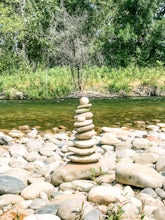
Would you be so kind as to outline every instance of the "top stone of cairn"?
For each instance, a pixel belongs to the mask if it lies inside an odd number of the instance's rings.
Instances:
[[[85,105],[89,104],[89,99],[86,97],[82,97],[80,100],[80,105]]]

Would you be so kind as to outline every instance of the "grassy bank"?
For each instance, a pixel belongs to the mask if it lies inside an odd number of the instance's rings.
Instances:
[[[111,96],[115,95],[120,96],[124,96],[161,95],[165,95],[165,70],[162,64],[155,67],[140,67],[130,66],[126,68],[122,68],[118,69],[106,67],[99,67],[87,68],[83,70],[83,92],[89,92],[95,94]],[[74,86],[69,68],[63,68],[57,67],[50,69],[45,70],[43,69],[37,69],[34,73],[31,69],[25,70],[19,70],[15,71],[11,74],[5,73],[0,76],[0,93],[1,99],[4,98],[12,99],[17,98],[38,99],[46,99],[59,98],[68,96],[77,92]]]

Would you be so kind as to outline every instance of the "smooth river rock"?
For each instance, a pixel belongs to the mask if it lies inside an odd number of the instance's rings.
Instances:
[[[96,144],[96,140],[94,139],[90,139],[88,140],[75,140],[74,142],[74,146],[77,146],[79,148],[89,148],[95,145]]]
[[[68,155],[68,160],[69,158],[72,162],[79,163],[84,163],[88,164],[89,163],[93,163],[98,161],[100,157],[100,154],[98,153],[92,153],[94,154],[86,155],[88,156],[74,154],[70,155]]]
[[[101,142],[100,140],[101,144],[106,145],[115,145],[121,142],[114,134],[108,133],[106,133],[102,135],[101,140]]]
[[[92,119],[88,120],[82,121],[77,121],[74,123],[74,127],[77,128],[84,127],[82,126],[87,126],[91,124],[92,124]],[[81,119],[80,116],[79,119]],[[84,118],[85,118],[85,117],[84,116]]]
[[[25,199],[33,199],[37,198],[40,194],[40,193],[45,192],[49,197],[55,190],[55,188],[51,183],[42,181],[38,181],[36,182],[35,182],[29,185],[23,190],[22,189],[21,196]]]
[[[77,139],[82,140],[86,140],[91,138],[97,133],[93,130],[89,130],[91,131],[87,131],[82,133],[76,133],[75,136]]]
[[[109,203],[116,202],[122,202],[126,201],[126,199],[123,195],[123,191],[119,188],[111,186],[112,185],[109,185],[105,186],[96,186],[91,189],[88,195],[88,201],[96,203],[103,205],[108,205]]]
[[[95,147],[86,148],[84,149],[76,147],[68,147],[68,151],[69,150],[75,153],[76,154],[81,156],[82,155],[87,155],[91,154],[95,152],[97,148],[94,146]]]
[[[131,185],[143,188],[147,187],[154,188],[161,188],[163,184],[164,178],[164,177],[155,170],[152,168],[144,164],[130,163],[124,163],[120,162],[122,163],[118,163],[115,170],[115,176],[117,181],[124,184]]]
[[[93,171],[95,172],[95,176],[98,176],[100,173],[101,168],[104,171],[101,164],[97,162],[98,163],[84,164],[69,163],[63,166],[58,167],[54,172],[52,176],[51,183],[56,186],[64,182],[70,182],[74,180],[84,179],[88,179],[92,178],[93,172]]]
[[[59,220],[61,219],[57,216],[50,214],[36,214],[34,215],[30,215],[24,218],[24,220]]]
[[[0,175],[0,195],[7,194],[17,194],[21,193],[21,192],[26,186],[22,181],[14,177],[4,175]]]

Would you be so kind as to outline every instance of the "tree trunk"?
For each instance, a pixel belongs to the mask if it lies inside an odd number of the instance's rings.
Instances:
[[[78,85],[78,89],[80,93],[82,90],[82,76],[79,66],[77,69],[77,75]]]
[[[74,85],[75,90],[77,86],[76,83],[77,85],[74,72],[74,68],[72,67],[70,67],[72,78]]]

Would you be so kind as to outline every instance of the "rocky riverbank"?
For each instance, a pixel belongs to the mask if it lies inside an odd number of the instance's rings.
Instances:
[[[69,132],[55,132],[59,129],[54,128],[51,133],[41,133],[36,129],[32,129],[28,126],[21,126],[19,130],[12,130],[6,133],[0,131],[0,220],[7,220],[17,219],[22,220],[73,220],[80,219],[89,220],[112,219],[112,216],[116,216],[116,219],[135,220],[141,219],[148,220],[164,220],[165,212],[165,123],[160,123],[156,125],[149,125],[145,131],[129,129],[125,127],[119,128],[102,127],[101,131],[93,136],[96,146],[96,150],[101,156],[99,162],[88,164],[77,164],[69,161],[68,156],[70,152],[67,148],[74,145],[75,131]]]

